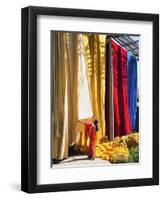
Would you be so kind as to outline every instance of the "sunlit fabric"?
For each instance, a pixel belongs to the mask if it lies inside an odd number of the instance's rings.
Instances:
[[[51,37],[51,52],[52,92],[52,158],[61,160],[68,157],[68,149],[70,145],[75,145],[84,149],[88,148],[88,143],[93,146],[105,139],[113,140],[115,137],[130,134],[135,127],[137,92],[137,64],[134,56],[132,56],[113,39],[106,38],[106,35],[92,34],[65,33],[63,32],[52,32]],[[86,131],[83,127],[83,123],[92,123],[94,119],[98,119],[98,124],[99,130],[92,137],[86,138]],[[94,150],[89,154],[94,155]]]
[[[71,145],[75,143],[77,135],[76,134],[75,129],[78,119],[78,69],[79,59],[78,38],[78,34],[76,33],[67,33],[66,36],[66,46],[62,46],[62,48],[66,48],[67,62],[66,60],[67,78],[67,85],[68,105],[68,141],[69,145]],[[61,80],[62,82],[62,77]]]
[[[52,112],[52,122],[53,142],[53,146],[52,150],[53,158],[58,159],[62,159],[68,157],[68,146],[76,143],[78,135],[76,131],[76,126],[78,122],[78,119],[88,118],[92,118],[93,116],[92,108],[90,100],[90,93],[88,83],[86,68],[83,40],[82,36],[80,34],[74,33],[52,32],[52,66],[53,85],[52,106],[53,104]]]
[[[78,50],[78,61],[79,59],[78,66],[78,119],[80,120],[88,118],[92,118],[93,117],[93,113],[91,103],[90,94],[89,89],[87,76],[86,71],[86,65],[84,52],[83,39],[82,35],[80,34],[79,33]]]
[[[52,150],[52,157],[55,159],[62,159],[67,157],[68,155],[68,113],[67,104],[66,73],[66,53],[65,48],[62,47],[66,45],[65,35],[66,34],[61,32],[55,33],[57,32],[52,32],[51,38],[52,40],[52,46],[51,50],[52,54],[51,53],[52,59],[52,69],[51,67],[52,75],[52,81],[53,79],[52,86],[52,143],[53,141]]]
[[[98,141],[103,137],[105,136],[105,104],[104,106],[105,100],[105,60],[106,52],[105,54],[106,48],[106,35],[90,34],[83,34],[85,58],[86,58],[86,63],[87,75],[89,84],[89,88],[91,99],[91,103],[93,111],[93,117],[97,119],[99,123],[99,130],[97,133],[97,141]]]
[[[75,131],[75,127],[77,123],[78,119],[78,92],[77,94],[78,88],[78,34],[74,33],[52,32],[52,62],[53,86],[52,105],[53,105],[52,112],[52,121],[53,143],[52,154],[53,158],[58,159],[68,158],[68,149],[69,145],[71,145],[75,143],[77,135]]]
[[[134,130],[136,125],[136,121],[137,105],[137,61],[135,56],[129,53],[127,55],[127,63],[128,79],[128,86],[129,108],[130,118],[131,122],[132,130]]]

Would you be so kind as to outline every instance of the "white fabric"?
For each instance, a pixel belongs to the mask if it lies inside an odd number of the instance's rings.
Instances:
[[[88,82],[86,72],[86,68],[84,52],[84,47],[82,41],[82,35],[79,35],[79,64],[78,81],[78,107],[78,119],[80,119],[91,118],[93,115],[92,107],[91,106],[89,90],[88,86]]]

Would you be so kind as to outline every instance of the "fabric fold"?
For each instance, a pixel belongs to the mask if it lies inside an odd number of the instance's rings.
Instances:
[[[106,52],[105,54],[106,48],[106,35],[92,34],[83,34],[83,40],[84,48],[86,63],[87,79],[88,77],[89,89],[91,98],[91,102],[93,113],[93,118],[97,119],[99,123],[99,130],[97,133],[97,142],[103,137],[105,137],[105,60]]]
[[[68,141],[69,145],[73,145],[75,143],[77,136],[75,130],[76,125],[78,120],[78,75],[79,55],[79,44],[78,46],[79,38],[79,34],[75,33],[67,33],[66,36],[66,45],[62,47],[66,49],[67,60],[66,61],[66,66],[67,72],[66,70],[67,80],[67,85],[68,105]]]
[[[135,56],[129,53],[127,55],[127,65],[128,81],[128,90],[129,104],[129,108],[130,118],[131,122],[132,130],[134,130],[136,125],[136,121],[137,105],[137,61]]]
[[[51,63],[52,81],[53,79],[52,86],[52,138],[52,158],[54,159],[58,159],[60,160],[67,157],[68,155],[68,123],[67,96],[67,89],[66,84],[67,86],[66,73],[66,53],[65,48],[61,48],[66,45],[65,34],[66,33],[58,32],[52,32],[51,35]]]
[[[112,48],[110,40],[110,36],[107,36],[106,45],[106,67],[105,84],[105,88],[106,86],[105,93],[105,117],[106,131],[106,135],[109,140],[113,140],[114,138],[114,113],[113,96],[113,74],[112,57]]]
[[[112,50],[112,54],[111,59],[112,57],[113,73],[113,94],[114,114],[114,137],[125,135],[126,135],[132,132],[131,125],[129,112],[128,103],[128,88],[127,69],[127,51],[116,42],[112,39],[111,40]]]
[[[114,113],[114,136],[120,136],[121,134],[121,123],[120,116],[119,101],[119,97],[120,81],[120,76],[119,78],[120,72],[119,62],[120,50],[120,45],[119,45],[112,40],[111,39],[112,50],[112,54],[111,59],[112,57],[113,73],[113,97]]]
[[[120,64],[119,62],[120,68],[120,76],[119,93],[119,102],[120,114],[121,126],[121,130],[120,135],[126,135],[132,132],[130,117],[129,110],[128,104],[129,106],[128,97],[128,85],[127,68],[127,50],[122,47],[120,47]]]

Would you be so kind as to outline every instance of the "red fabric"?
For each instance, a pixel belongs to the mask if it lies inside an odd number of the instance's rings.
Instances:
[[[132,132],[131,124],[129,112],[128,95],[128,87],[127,70],[127,52],[124,48],[120,47],[120,80],[120,84],[119,101],[120,116],[121,120],[121,135],[126,135]]]
[[[90,138],[90,142],[89,146],[88,157],[91,159],[95,159],[96,155],[96,133],[95,126],[92,124],[86,124],[85,122],[85,142],[87,141],[88,137]]]
[[[112,40],[112,57],[113,77],[113,92],[114,112],[114,135],[115,137],[119,136],[126,135],[129,133],[131,133],[131,126],[129,114],[128,105],[128,91],[127,72],[127,51],[119,45]]]
[[[110,42],[112,42],[111,46],[112,44],[112,59],[113,75],[113,93],[114,115],[114,136],[117,137],[115,136],[120,136],[120,131],[121,133],[120,127],[121,129],[120,119],[119,102],[119,83],[120,85],[119,78],[119,72],[120,74],[119,69],[120,71],[119,66],[119,56],[120,46],[113,41]]]

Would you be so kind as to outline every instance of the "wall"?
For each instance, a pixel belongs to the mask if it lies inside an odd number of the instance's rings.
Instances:
[[[107,10],[139,12],[160,13],[160,20],[162,22],[161,4],[161,0],[150,1],[140,0],[134,1],[128,0],[118,1],[99,0],[89,1],[81,0],[83,1],[69,0],[70,1],[62,0],[54,0],[56,1],[48,0],[44,1],[40,0],[19,1],[9,0],[1,1],[0,22],[1,22],[0,39],[0,70],[1,68],[0,77],[0,91],[1,95],[0,100],[0,131],[1,135],[0,144],[0,157],[1,161],[0,168],[0,198],[3,199],[39,199],[81,199],[86,199],[90,197],[97,199],[101,198],[114,199],[141,199],[145,198],[152,199],[160,199],[160,196],[163,195],[162,174],[161,172],[160,181],[161,185],[153,187],[126,188],[98,190],[72,192],[40,194],[29,195],[19,191],[20,189],[20,123],[21,119],[20,112],[20,99],[21,95],[20,91],[21,87],[20,54],[20,46],[21,42],[20,31],[20,8],[30,5],[77,8],[94,9],[103,9]],[[160,106],[160,124],[162,119],[162,106]],[[160,21],[160,35],[163,33],[163,28]],[[163,95],[160,90],[160,103],[163,99]],[[163,163],[163,159],[160,160],[160,168],[162,168]],[[160,132],[163,130],[163,125],[160,125]],[[163,151],[163,144],[160,148],[161,154]],[[160,44],[160,55],[163,53]],[[163,83],[163,80],[160,80],[160,88]],[[160,66],[160,74],[162,74],[162,69]],[[162,134],[160,134],[160,141],[162,140]]]

